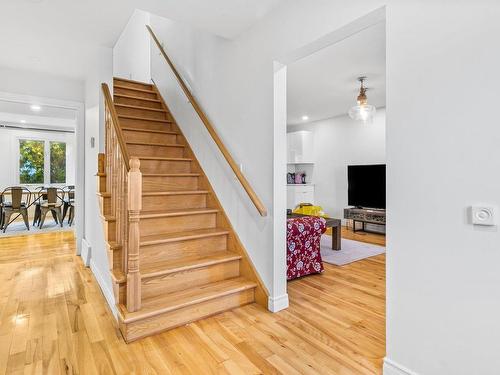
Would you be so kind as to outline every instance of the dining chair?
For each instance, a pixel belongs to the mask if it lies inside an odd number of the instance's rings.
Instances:
[[[54,217],[55,215],[55,222],[60,224],[61,228],[63,226],[62,217],[62,213],[61,209],[63,205],[64,201],[65,192],[60,188],[52,187],[46,188],[47,199],[40,202],[40,221],[39,228],[41,229],[43,226],[47,212],[51,212]]]
[[[35,206],[34,212],[33,223],[32,225],[35,226],[39,224],[40,223],[41,215],[41,210],[40,205],[42,201],[47,199],[47,197],[44,186],[40,186],[36,188],[35,188],[33,192],[33,202]]]
[[[29,231],[28,211],[28,207],[30,206],[32,195],[29,189],[22,187],[7,187],[1,194],[2,198],[0,199],[2,208],[2,215],[1,222],[4,234],[7,228],[15,219],[11,220],[12,214],[18,214],[16,218],[20,215],[22,216],[27,229]],[[11,196],[10,202],[6,200],[7,194]],[[25,196],[25,200],[23,200],[23,196]]]
[[[74,208],[75,190],[75,186],[73,185],[69,185],[62,188],[65,192],[65,196],[63,209],[62,220],[64,221],[65,217],[69,209],[68,223],[71,227],[74,217]]]
[[[43,186],[42,186],[35,188],[33,194],[34,199],[33,197],[32,205],[34,204],[35,205],[33,221],[33,226],[39,225],[40,224],[41,216],[41,204],[47,201],[47,187]],[[57,214],[53,211],[51,211],[51,213],[55,222],[58,223]]]
[[[3,208],[4,198],[3,194],[0,194],[0,230],[3,229],[3,219],[4,217],[3,212],[4,212]]]

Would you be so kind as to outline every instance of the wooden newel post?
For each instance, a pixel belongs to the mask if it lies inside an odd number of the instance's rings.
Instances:
[[[127,311],[132,312],[139,310],[141,306],[141,278],[139,266],[139,250],[140,238],[139,217],[142,206],[142,175],[140,171],[140,162],[138,158],[130,158],[130,169],[128,173],[128,219],[129,223],[128,236],[128,250],[127,255],[128,259],[127,282]]]

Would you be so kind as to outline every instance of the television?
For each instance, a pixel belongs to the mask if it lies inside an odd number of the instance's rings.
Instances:
[[[386,209],[386,164],[377,164],[375,165],[348,165],[348,204],[351,206],[363,208]]]

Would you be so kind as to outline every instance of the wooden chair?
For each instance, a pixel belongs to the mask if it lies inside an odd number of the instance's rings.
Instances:
[[[4,190],[1,195],[3,197],[0,199],[2,208],[1,220],[1,224],[4,234],[11,221],[11,216],[14,214],[18,214],[16,217],[20,215],[22,216],[26,226],[27,230],[29,230],[28,212],[27,210],[30,205],[32,195],[28,188],[22,187],[9,187]],[[12,200],[9,202],[5,199],[6,195],[10,195]],[[26,199],[27,200],[23,201],[23,195],[26,195]]]
[[[47,200],[45,201],[40,201],[40,223],[39,228],[41,229],[43,225],[46,215],[49,211],[56,217],[55,221],[60,224],[61,228],[63,226],[62,217],[62,213],[61,209],[63,205],[65,193],[62,189],[53,187],[46,188]]]

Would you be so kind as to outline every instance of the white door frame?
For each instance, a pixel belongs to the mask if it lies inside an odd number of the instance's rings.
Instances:
[[[288,307],[287,282],[286,275],[286,193],[286,181],[285,177],[287,169],[286,142],[287,110],[286,86],[287,82],[287,66],[292,63],[339,42],[359,32],[376,24],[386,21],[386,8],[382,7],[302,47],[292,51],[281,57],[275,59],[274,64],[274,154],[273,169],[274,173],[273,204],[273,225],[274,229],[273,242],[273,258],[274,270],[273,285],[277,295],[283,296],[282,301],[276,301],[273,311],[278,311]]]
[[[44,106],[49,106],[75,110],[76,114],[75,144],[76,152],[75,177],[75,198],[78,207],[75,213],[76,218],[75,223],[76,239],[77,247],[76,254],[80,256],[81,250],[81,241],[84,231],[84,216],[85,166],[85,119],[84,102],[71,101],[42,97],[4,92],[0,92],[0,100],[21,103],[35,103]]]

